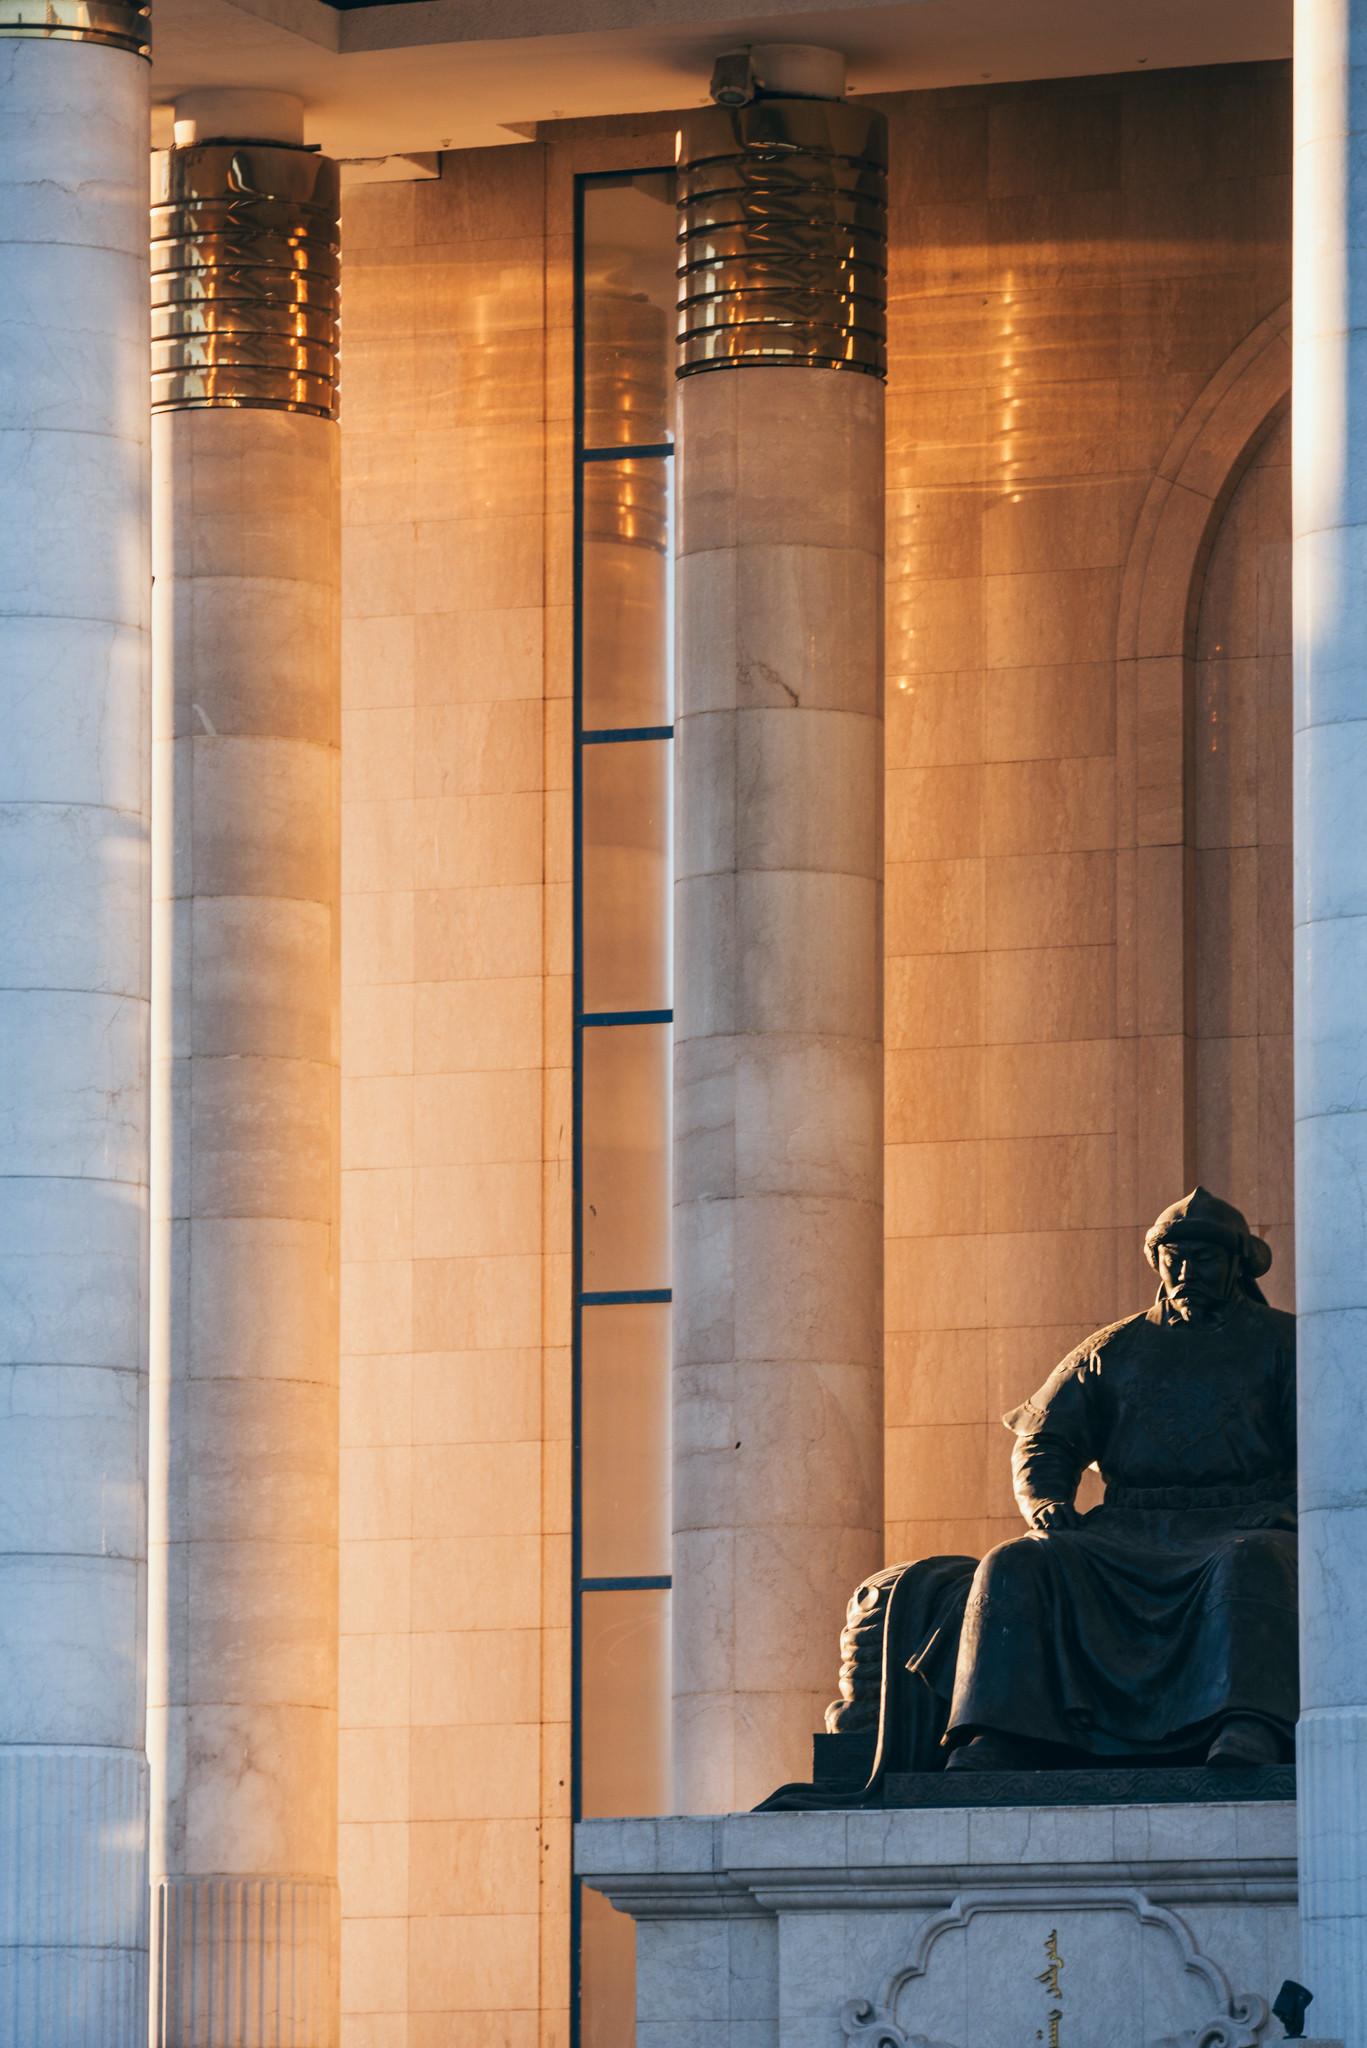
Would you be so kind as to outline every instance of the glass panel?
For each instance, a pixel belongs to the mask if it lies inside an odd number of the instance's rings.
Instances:
[[[589,447],[659,445],[673,438],[676,264],[673,175],[669,172],[592,181],[584,190],[584,274],[583,443]],[[585,464],[583,539],[583,723],[588,730],[666,724],[670,720],[672,639],[669,578],[670,462],[663,459]]]
[[[615,450],[673,443],[675,403],[676,252],[673,173],[661,172],[590,179],[583,190],[583,264],[578,284],[583,349],[579,446]],[[673,463],[666,455],[581,463],[578,641],[581,727],[588,733],[670,725],[673,699]],[[580,1309],[579,1501],[583,1573],[589,1577],[665,1576],[669,1568],[669,1308],[635,1304]],[[654,740],[582,748],[582,841],[578,848],[582,938],[577,965],[589,1012],[668,1009],[671,998],[671,747]],[[583,1287],[591,1292],[666,1288],[670,1277],[671,1027],[626,1025],[585,1029],[581,1036],[580,1199]],[[586,1814],[655,1813],[669,1808],[667,1592],[639,1590],[578,1593],[580,1806]],[[586,1889],[581,1895],[580,2038],[584,2048],[627,2048],[635,2036],[635,1925]]]
[[[667,1024],[591,1028],[583,1031],[583,1287],[588,1291],[658,1289],[670,1285],[670,1199],[669,1170],[671,1029]]]
[[[669,1486],[669,1370],[670,1308],[665,1305],[594,1306],[583,1311],[582,1380],[582,1452],[583,1572],[588,1577],[659,1576],[669,1573],[671,1550]]]
[[[670,1001],[670,744],[662,740],[589,746],[583,750],[584,1004],[590,1012],[668,1008]]]
[[[663,457],[646,460],[584,464],[582,629],[584,726],[586,731],[667,724],[671,716],[672,629],[670,603],[670,538],[672,458]]]
[[[677,295],[674,178],[670,172],[594,180],[584,187],[584,271],[582,281],[584,316],[584,446],[654,445],[673,437],[674,363]]]
[[[668,1757],[668,1652],[669,1594],[663,1590],[589,1591],[582,1596],[582,1805],[585,1816],[654,1815],[669,1810]]]
[[[581,2048],[625,2048],[635,2037],[635,1924],[630,1917],[615,1910],[604,1897],[581,1886]]]

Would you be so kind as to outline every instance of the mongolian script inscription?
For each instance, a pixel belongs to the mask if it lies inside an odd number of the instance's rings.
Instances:
[[[1046,1968],[1038,1974],[1036,1981],[1042,1985],[1053,2004],[1046,2017],[1046,2028],[1037,2029],[1035,2040],[1046,2044],[1046,2048],[1061,2048],[1062,2000],[1061,1978],[1064,1962],[1058,1947],[1057,1928],[1050,1932],[1045,1942]]]

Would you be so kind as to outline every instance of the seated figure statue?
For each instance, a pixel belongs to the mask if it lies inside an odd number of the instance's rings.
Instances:
[[[830,1732],[878,1728],[878,1774],[884,1769],[1020,1770],[1124,1759],[1256,1768],[1288,1757],[1298,1708],[1294,1317],[1269,1307],[1257,1285],[1272,1256],[1238,1210],[1199,1187],[1162,1213],[1146,1236],[1145,1251],[1161,1282],[1152,1307],[1092,1334],[1054,1369],[1038,1393],[1004,1418],[1016,1435],[1012,1476],[1027,1530],[982,1558],[938,1558],[876,1574],[855,1592],[843,1637],[842,1697],[827,1713]],[[1074,1503],[1081,1474],[1095,1463],[1106,1486],[1102,1504],[1083,1514]]]

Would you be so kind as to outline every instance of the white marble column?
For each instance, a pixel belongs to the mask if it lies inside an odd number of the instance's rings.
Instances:
[[[339,501],[337,430],[326,385],[332,312],[320,304],[314,355],[275,340],[269,304],[176,298],[177,284],[254,245],[254,200],[272,193],[272,220],[307,187],[314,276],[335,214],[335,169],[300,149],[300,106],[283,95],[215,93],[176,107],[178,145],[154,219],[155,915],[157,975],[158,1126],[154,1162],[150,1757],[153,1771],[153,2041],[162,2048],[332,2048],[337,2039],[337,1344]],[[225,249],[210,242],[221,214],[212,195],[227,163],[244,202]],[[302,281],[284,268],[269,287],[284,306]],[[261,236],[251,289],[280,246]],[[192,261],[175,237],[203,236]],[[219,149],[237,131],[254,146]]]
[[[89,12],[103,40],[86,40],[79,10],[56,1],[37,31],[0,0],[0,1785],[0,2048],[131,2048],[144,2037],[146,1976],[145,1552],[148,929],[147,169],[148,101],[145,15],[114,3]]]
[[[1367,0],[1297,0],[1295,18],[1294,464],[1296,1237],[1299,1317],[1302,1715],[1298,1737],[1303,1979],[1315,1994],[1315,2030],[1367,2048],[1367,836],[1362,825],[1367,806]]]
[[[745,1808],[784,1780],[810,1775],[811,1735],[833,1690],[840,1619],[855,1583],[882,1561],[882,587],[883,521],[882,249],[884,133],[880,117],[822,100],[762,100],[685,119],[679,199],[687,259],[682,360],[675,896],[674,1753],[676,1803],[683,1812]],[[835,181],[842,230],[802,230],[788,252],[763,211],[787,180],[795,197]]]

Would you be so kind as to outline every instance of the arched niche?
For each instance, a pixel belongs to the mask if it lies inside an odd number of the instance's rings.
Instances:
[[[1249,1136],[1215,1143],[1222,1094],[1232,1116],[1242,1089],[1288,1090],[1290,1084],[1244,1046],[1223,1084],[1217,1084],[1214,1038],[1259,1037],[1258,1031],[1220,1029],[1220,978],[1211,955],[1223,945],[1224,1026],[1241,976],[1247,977],[1248,905],[1230,895],[1222,925],[1217,858],[1222,841],[1210,825],[1218,779],[1206,758],[1219,636],[1216,607],[1238,605],[1238,575],[1226,575],[1228,590],[1209,586],[1211,563],[1239,553],[1245,482],[1267,452],[1288,412],[1291,364],[1288,304],[1258,325],[1207,384],[1175,433],[1147,495],[1126,564],[1117,631],[1118,947],[1117,1015],[1122,1054],[1117,1157],[1122,1216],[1139,1227],[1199,1176],[1245,1178]],[[1226,1185],[1218,1190],[1257,1209],[1258,1174],[1250,1186]],[[1253,1221],[1274,1222],[1289,1252],[1289,1211]]]

